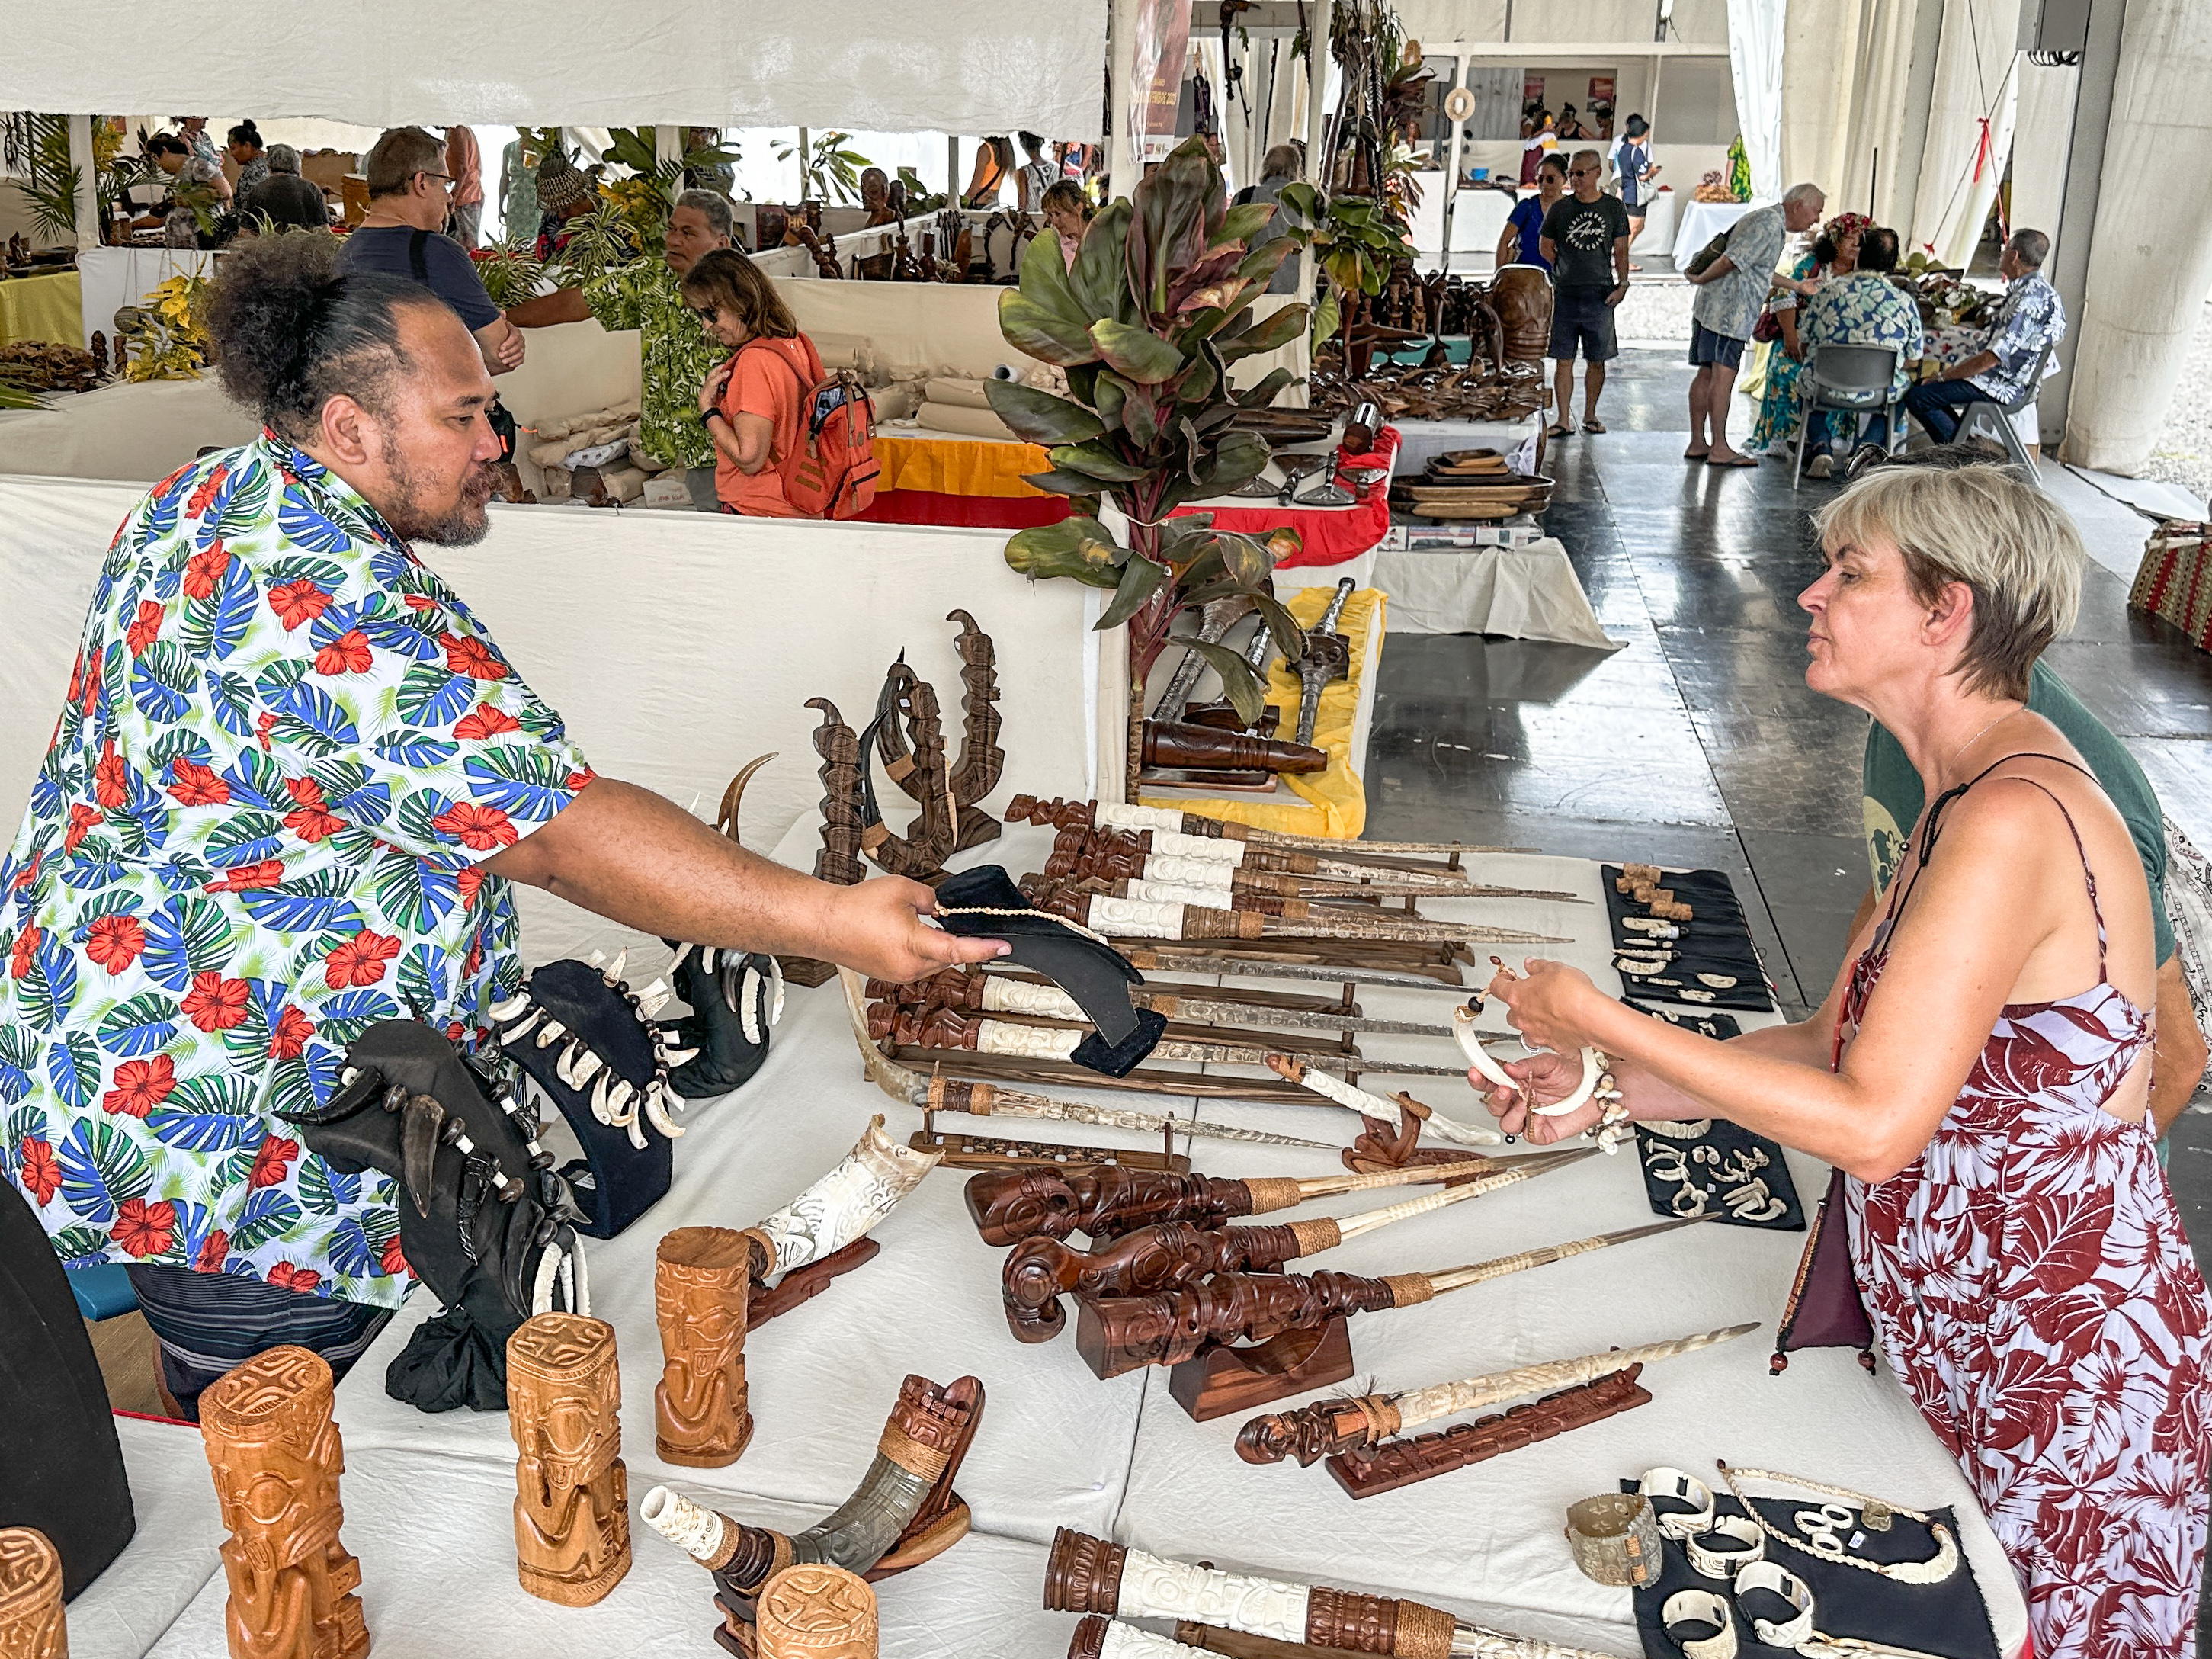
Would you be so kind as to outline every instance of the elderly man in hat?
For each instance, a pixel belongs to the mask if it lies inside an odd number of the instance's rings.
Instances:
[[[607,330],[638,329],[642,340],[641,441],[647,453],[672,468],[682,468],[696,510],[717,512],[713,444],[696,418],[700,386],[727,351],[708,337],[698,319],[682,303],[681,277],[708,252],[732,246],[732,216],[728,200],[713,191],[694,188],[681,192],[668,218],[661,262],[642,262],[605,271],[581,286],[537,297],[508,309],[508,319],[521,328],[548,326],[594,318]],[[539,200],[554,211],[544,168],[538,177]]]

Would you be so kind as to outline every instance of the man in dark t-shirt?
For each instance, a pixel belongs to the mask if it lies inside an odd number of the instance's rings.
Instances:
[[[1576,151],[1567,173],[1571,192],[1550,207],[1540,233],[1540,250],[1554,269],[1553,324],[1547,355],[1556,361],[1555,415],[1548,435],[1560,439],[1571,434],[1573,364],[1578,348],[1586,362],[1583,432],[1601,433],[1607,430],[1595,412],[1606,375],[1604,364],[1618,354],[1613,313],[1628,292],[1628,248],[1631,234],[1627,214],[1620,198],[1601,193],[1603,159],[1594,149]]]
[[[449,206],[444,143],[416,127],[385,131],[364,159],[363,167],[370,193],[370,211],[343,241],[342,261],[349,270],[379,271],[427,285],[453,308],[474,336],[489,373],[496,376],[520,366],[524,357],[523,336],[490,299],[466,252],[441,233]]]

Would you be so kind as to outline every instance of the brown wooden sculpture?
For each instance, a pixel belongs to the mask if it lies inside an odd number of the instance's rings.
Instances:
[[[1355,1500],[1393,1490],[1482,1462],[1651,1402],[1653,1396],[1637,1382],[1643,1367],[1633,1364],[1594,1381],[1553,1393],[1534,1401],[1437,1432],[1329,1455],[1326,1465],[1337,1483]]]
[[[817,851],[812,872],[817,878],[839,884],[856,884],[867,876],[861,855],[864,822],[860,786],[860,748],[859,739],[830,700],[815,697],[805,705],[820,713],[821,720],[813,735],[814,746],[823,763],[817,773],[823,786],[821,846]],[[777,958],[787,980],[810,988],[823,983],[836,973],[835,964],[816,958],[785,955]]]
[[[1297,774],[1326,771],[1331,761],[1324,751],[1308,744],[1243,736],[1212,726],[1146,720],[1142,725],[1141,758],[1144,768],[1206,771],[1257,771]]]
[[[59,1553],[42,1533],[32,1528],[0,1528],[0,1659],[68,1659],[68,1644],[63,1598],[63,1573]]]
[[[201,1425],[222,1520],[229,1534],[221,1550],[228,1581],[226,1635],[232,1659],[358,1659],[370,1646],[357,1589],[360,1565],[338,1540],[343,1515],[337,1487],[343,1467],[340,1435],[332,1417],[333,1380],[327,1363],[310,1350],[288,1345],[267,1350],[227,1373],[201,1395]]]
[[[533,1595],[569,1607],[590,1606],[605,1597],[628,1571],[631,1559],[625,1467],[620,1457],[620,1384],[613,1328],[603,1322],[575,1314],[538,1314],[518,1328],[507,1344],[510,1429],[518,1449],[514,1521],[520,1582]]]
[[[743,1453],[753,1431],[744,1365],[749,1296],[757,1261],[772,1261],[774,1247],[763,1233],[702,1226],[673,1230],[662,1237],[656,1250],[655,1303],[664,1356],[664,1372],[654,1395],[655,1448],[662,1461],[690,1467],[720,1467],[733,1462]]]
[[[874,720],[860,737],[857,752],[862,828],[860,849],[887,872],[928,881],[943,874],[943,861],[952,852],[957,831],[957,817],[951,795],[939,707],[934,690],[902,661],[891,665]],[[876,799],[871,763],[872,752],[879,749],[900,773],[900,780],[920,804],[920,811],[907,836],[894,836],[884,822]],[[905,723],[905,741],[899,741],[897,727],[902,717]]]
[[[1218,1178],[1195,1173],[1177,1176],[1110,1168],[1080,1173],[1045,1170],[979,1173],[965,1185],[965,1203],[984,1243],[1005,1247],[1034,1237],[1064,1239],[1078,1231],[1100,1240],[1158,1222],[1188,1221],[1203,1225],[1289,1208],[1317,1198],[1385,1187],[1434,1182],[1492,1174],[1509,1166],[1490,1159],[1471,1157],[1456,1165],[1424,1166],[1414,1170],[1306,1178]]]
[[[1245,842],[1232,867],[1238,873],[1267,872],[1348,882],[1376,881],[1432,890],[1438,896],[1480,896],[1489,890],[1473,888],[1462,871],[1363,856],[1348,848],[1336,857]],[[1225,863],[1219,854],[1237,853],[1236,845],[1224,842],[1192,849],[1188,844],[1194,838],[1152,830],[1103,830],[1072,827],[1062,829],[1055,837],[1052,858],[1044,867],[1046,875],[1066,874],[1085,857],[1206,858]]]
[[[863,1578],[833,1564],[799,1563],[783,1569],[770,1578],[757,1601],[757,1644],[759,1659],[878,1659],[878,1616],[875,1595]]]
[[[1086,1254],[1047,1237],[1026,1239],[1009,1251],[1002,1270],[1002,1300],[1009,1327],[1018,1340],[1030,1343],[1049,1340],[1066,1326],[1061,1296],[1071,1291],[1084,1299],[1130,1296],[1175,1289],[1216,1273],[1263,1273],[1323,1247],[1321,1231],[1331,1224],[1325,1220],[1272,1226],[1203,1228],[1184,1222],[1158,1224],[1129,1231]]]
[[[960,625],[956,647],[962,662],[963,732],[960,753],[951,771],[952,795],[958,811],[957,849],[965,849],[998,837],[1000,832],[999,822],[978,805],[998,786],[1006,758],[998,742],[1003,720],[999,711],[994,643],[965,610],[955,609],[945,618]]]
[[[1552,284],[1544,272],[1532,265],[1510,265],[1498,271],[1491,284],[1486,297],[1502,327],[1502,359],[1533,362],[1542,358],[1548,345],[1553,313]]]

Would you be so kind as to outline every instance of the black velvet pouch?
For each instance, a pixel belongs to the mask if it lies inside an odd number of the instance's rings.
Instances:
[[[1898,1582],[1858,1567],[1833,1563],[1769,1540],[1766,1556],[1802,1580],[1814,1599],[1814,1626],[1827,1637],[1895,1644],[1948,1659],[2002,1659],[1984,1598],[1963,1553],[1954,1572],[1936,1584]],[[1660,1613],[1667,1599],[1681,1589],[1705,1588],[1735,1602],[1728,1583],[1700,1576],[1690,1566],[1682,1543],[1670,1539],[1662,1544],[1663,1571],[1657,1583],[1634,1592],[1635,1613],[1644,1654],[1653,1659],[1680,1659],[1683,1650],[1663,1629]],[[1863,1560],[1889,1563],[1928,1560],[1937,1550],[1929,1524],[1899,1514],[1886,1533],[1838,1529],[1850,1553]],[[1795,1615],[1780,1596],[1753,1589],[1732,1612],[1742,1659],[1784,1659],[1793,1651],[1759,1642],[1752,1622],[1753,1616],[1778,1624]],[[1801,1498],[1753,1498],[1759,1512],[1778,1532],[1797,1537],[1794,1519],[1800,1511],[1819,1512],[1823,1498],[1810,1492]],[[1716,1516],[1741,1516],[1745,1510],[1731,1494],[1717,1492]],[[1926,1512],[1957,1536],[1956,1514],[1948,1506]]]
[[[1668,872],[1662,882],[1695,913],[1690,922],[1678,923],[1679,939],[1656,941],[1623,924],[1626,918],[1647,916],[1647,908],[1615,889],[1620,866],[1604,866],[1601,873],[1616,954],[1649,951],[1655,946],[1677,953],[1654,975],[1637,975],[1616,966],[1628,991],[1656,999],[1699,1006],[1768,1012],[1773,1008],[1765,970],[1729,877],[1717,870]],[[1697,978],[1700,973],[1735,979],[1736,984],[1723,988],[1704,984]],[[1711,996],[1687,997],[1683,994],[1691,988]]]
[[[1741,1034],[1741,1024],[1730,1014],[1718,1012],[1701,1013],[1688,1010],[1664,1008],[1626,997],[1622,1000],[1631,1008],[1676,1026],[1716,1040],[1731,1039]]]
[[[1012,947],[1009,960],[1046,976],[1072,996],[1097,1029],[1069,1056],[1076,1063],[1109,1076],[1126,1076],[1152,1051],[1166,1029],[1166,1018],[1154,1011],[1136,1009],[1130,1001],[1128,987],[1144,983],[1141,974],[1119,952],[1056,918],[1031,912],[1032,905],[1000,866],[986,864],[949,876],[935,889],[940,910],[1016,911],[1018,915],[940,915],[945,931],[965,937],[1001,938]]]
[[[1661,1216],[1689,1217],[1765,1230],[1801,1231],[1806,1226],[1804,1212],[1782,1148],[1776,1143],[1725,1120],[1712,1119],[1695,1139],[1684,1139],[1665,1135],[1644,1124],[1636,1125],[1639,1158],[1652,1211]]]
[[[1875,1335],[1851,1264],[1845,1210],[1845,1174],[1834,1170],[1827,1193],[1819,1206],[1778,1327],[1771,1370],[1778,1375],[1787,1367],[1787,1353],[1806,1347],[1841,1346],[1856,1349],[1861,1364],[1871,1372]]]
[[[39,1218],[14,1184],[0,1176],[0,1527],[30,1527],[47,1536],[62,1559],[64,1598],[74,1598],[112,1562],[135,1534],[135,1514],[107,1395],[81,1312]]]

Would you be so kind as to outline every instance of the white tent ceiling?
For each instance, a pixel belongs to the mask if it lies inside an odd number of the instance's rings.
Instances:
[[[812,8],[673,0],[633,0],[621,7],[556,0],[522,9],[454,5],[451,0],[332,0],[254,9],[221,25],[164,29],[152,40],[143,6],[118,0],[0,0],[0,108],[82,113],[145,109],[252,111],[258,117],[313,117],[378,128],[411,122],[603,125],[653,123],[996,133],[1027,129],[1067,139],[1100,136],[1107,0],[1061,0],[1028,8],[982,7],[966,0],[842,0]]]

